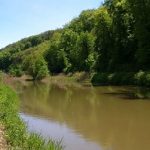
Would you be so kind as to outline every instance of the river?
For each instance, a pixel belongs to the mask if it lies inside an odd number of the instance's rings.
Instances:
[[[46,139],[51,138],[61,142],[65,150],[150,150],[150,89],[143,89],[132,87],[113,87],[109,86],[103,87],[98,87],[86,86],[79,84],[75,84],[63,85],[63,83],[40,83],[26,82],[14,81],[12,85],[13,85],[19,96],[21,101],[20,115],[27,124],[29,131],[39,133]]]

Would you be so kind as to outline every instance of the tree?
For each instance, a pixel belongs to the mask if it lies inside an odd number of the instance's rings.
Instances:
[[[4,51],[0,53],[0,70],[6,71],[7,72],[10,65],[12,64],[11,55],[8,51]]]
[[[92,65],[90,61],[91,61],[91,55],[90,55],[94,50],[94,40],[95,40],[93,35],[90,33],[86,32],[82,32],[78,37],[76,45],[77,57],[76,55],[77,59],[77,63],[76,65],[77,71],[90,71],[90,69]],[[79,62],[81,63],[78,63]]]
[[[95,24],[94,19],[94,14],[95,10],[85,10],[87,11],[83,11],[80,15],[80,16],[74,19],[68,24],[66,25],[66,29],[67,28],[73,31],[78,33],[85,32],[90,32],[92,31],[94,27],[94,22]]]
[[[97,52],[98,56],[96,61],[96,65],[95,67],[96,71],[99,71],[104,72],[108,71],[110,59],[111,52],[113,48],[112,32],[111,29],[112,21],[110,16],[106,7],[101,7],[103,8],[98,9],[95,14],[95,23],[96,21],[95,30],[96,39],[95,42],[95,51]]]
[[[48,69],[47,64],[43,57],[41,56],[31,55],[26,58],[25,59],[23,63],[25,71],[27,72],[27,74],[31,75],[33,78],[33,80],[40,80],[44,78],[48,75]]]
[[[105,6],[110,17],[111,17],[112,23],[110,33],[111,31],[111,39],[111,45],[110,49],[112,49],[109,54],[110,58],[108,66],[109,66],[108,71],[114,72],[115,71],[122,71],[122,69],[125,71],[133,71],[133,67],[136,71],[136,69],[135,52],[137,47],[137,43],[134,32],[134,19],[133,15],[130,10],[130,8],[126,0],[106,0],[105,4],[103,5]],[[110,38],[105,38],[108,39]],[[106,42],[109,43],[110,43],[110,42]]]
[[[139,69],[149,70],[150,66],[150,44],[149,40],[150,36],[150,1],[148,0],[127,0],[131,9],[131,11],[135,19],[135,20],[134,30],[135,36],[138,42],[138,47],[136,53],[136,59],[138,63]]]
[[[48,65],[48,68],[51,73],[58,73],[62,72],[65,67],[65,60],[64,62],[65,52],[64,53],[63,49],[61,49],[59,45],[59,41],[54,41],[52,42],[51,43],[50,48],[46,51],[44,56],[46,61],[47,61]]]
[[[76,68],[78,63],[79,63],[78,58],[78,54],[76,44],[77,44],[78,36],[79,36],[77,32],[75,32],[70,29],[65,29],[61,36],[60,41],[60,49],[62,49],[64,51],[65,55],[66,58],[67,56],[67,64],[70,65],[65,67],[67,68],[71,71],[74,71],[78,69]]]

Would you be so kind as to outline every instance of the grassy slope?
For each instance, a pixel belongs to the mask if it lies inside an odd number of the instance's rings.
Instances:
[[[18,114],[19,102],[17,97],[14,91],[1,83],[0,86],[0,121],[5,127],[6,138],[9,146],[14,148],[15,149],[37,150],[61,150],[62,148],[60,145],[60,144],[50,140],[48,143],[45,143],[45,142],[39,135],[31,133],[32,134],[27,133],[26,127],[24,123],[20,118]]]

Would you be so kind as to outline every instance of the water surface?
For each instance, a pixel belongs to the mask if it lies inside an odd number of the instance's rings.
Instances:
[[[45,138],[52,138],[58,140],[62,140],[62,144],[65,145],[65,150],[150,150],[150,94],[149,89],[142,89],[131,87],[99,87],[83,86],[79,84],[73,84],[65,85],[57,83],[40,83],[24,82],[24,83],[15,81],[13,85],[20,97],[21,101],[21,116],[27,123],[29,131],[34,132],[40,133]]]

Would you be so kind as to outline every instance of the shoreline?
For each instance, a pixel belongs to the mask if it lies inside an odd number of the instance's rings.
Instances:
[[[0,123],[0,150],[7,150],[8,148],[9,147],[5,138],[5,130],[4,125],[3,127]]]
[[[55,75],[49,76],[41,80],[34,81],[34,82],[49,83],[49,82],[56,83],[62,83],[62,82],[66,84],[74,83],[74,84],[78,83],[87,86],[127,86],[142,87],[149,88],[150,86],[150,72],[146,72],[140,71],[138,72],[125,72],[107,73],[95,73],[91,74],[87,72],[76,72],[72,74],[63,74],[63,73]],[[31,77],[27,75],[24,75],[20,77],[14,77],[10,75],[6,74],[4,76],[4,80],[6,84],[9,84],[9,82],[14,81],[28,82],[33,81]]]
[[[42,150],[40,149],[47,150],[62,150],[63,148],[60,144],[62,143],[55,141],[54,141],[50,139],[49,140],[48,142],[45,140],[39,135],[35,133],[29,133],[28,134],[26,125],[20,117],[18,113],[19,111],[19,100],[15,92],[9,87],[5,85],[1,82],[0,87],[0,126],[0,147],[2,142],[4,149],[6,146],[6,150],[10,148],[15,149],[24,149],[28,150],[31,149]],[[7,142],[7,146],[6,144]]]

